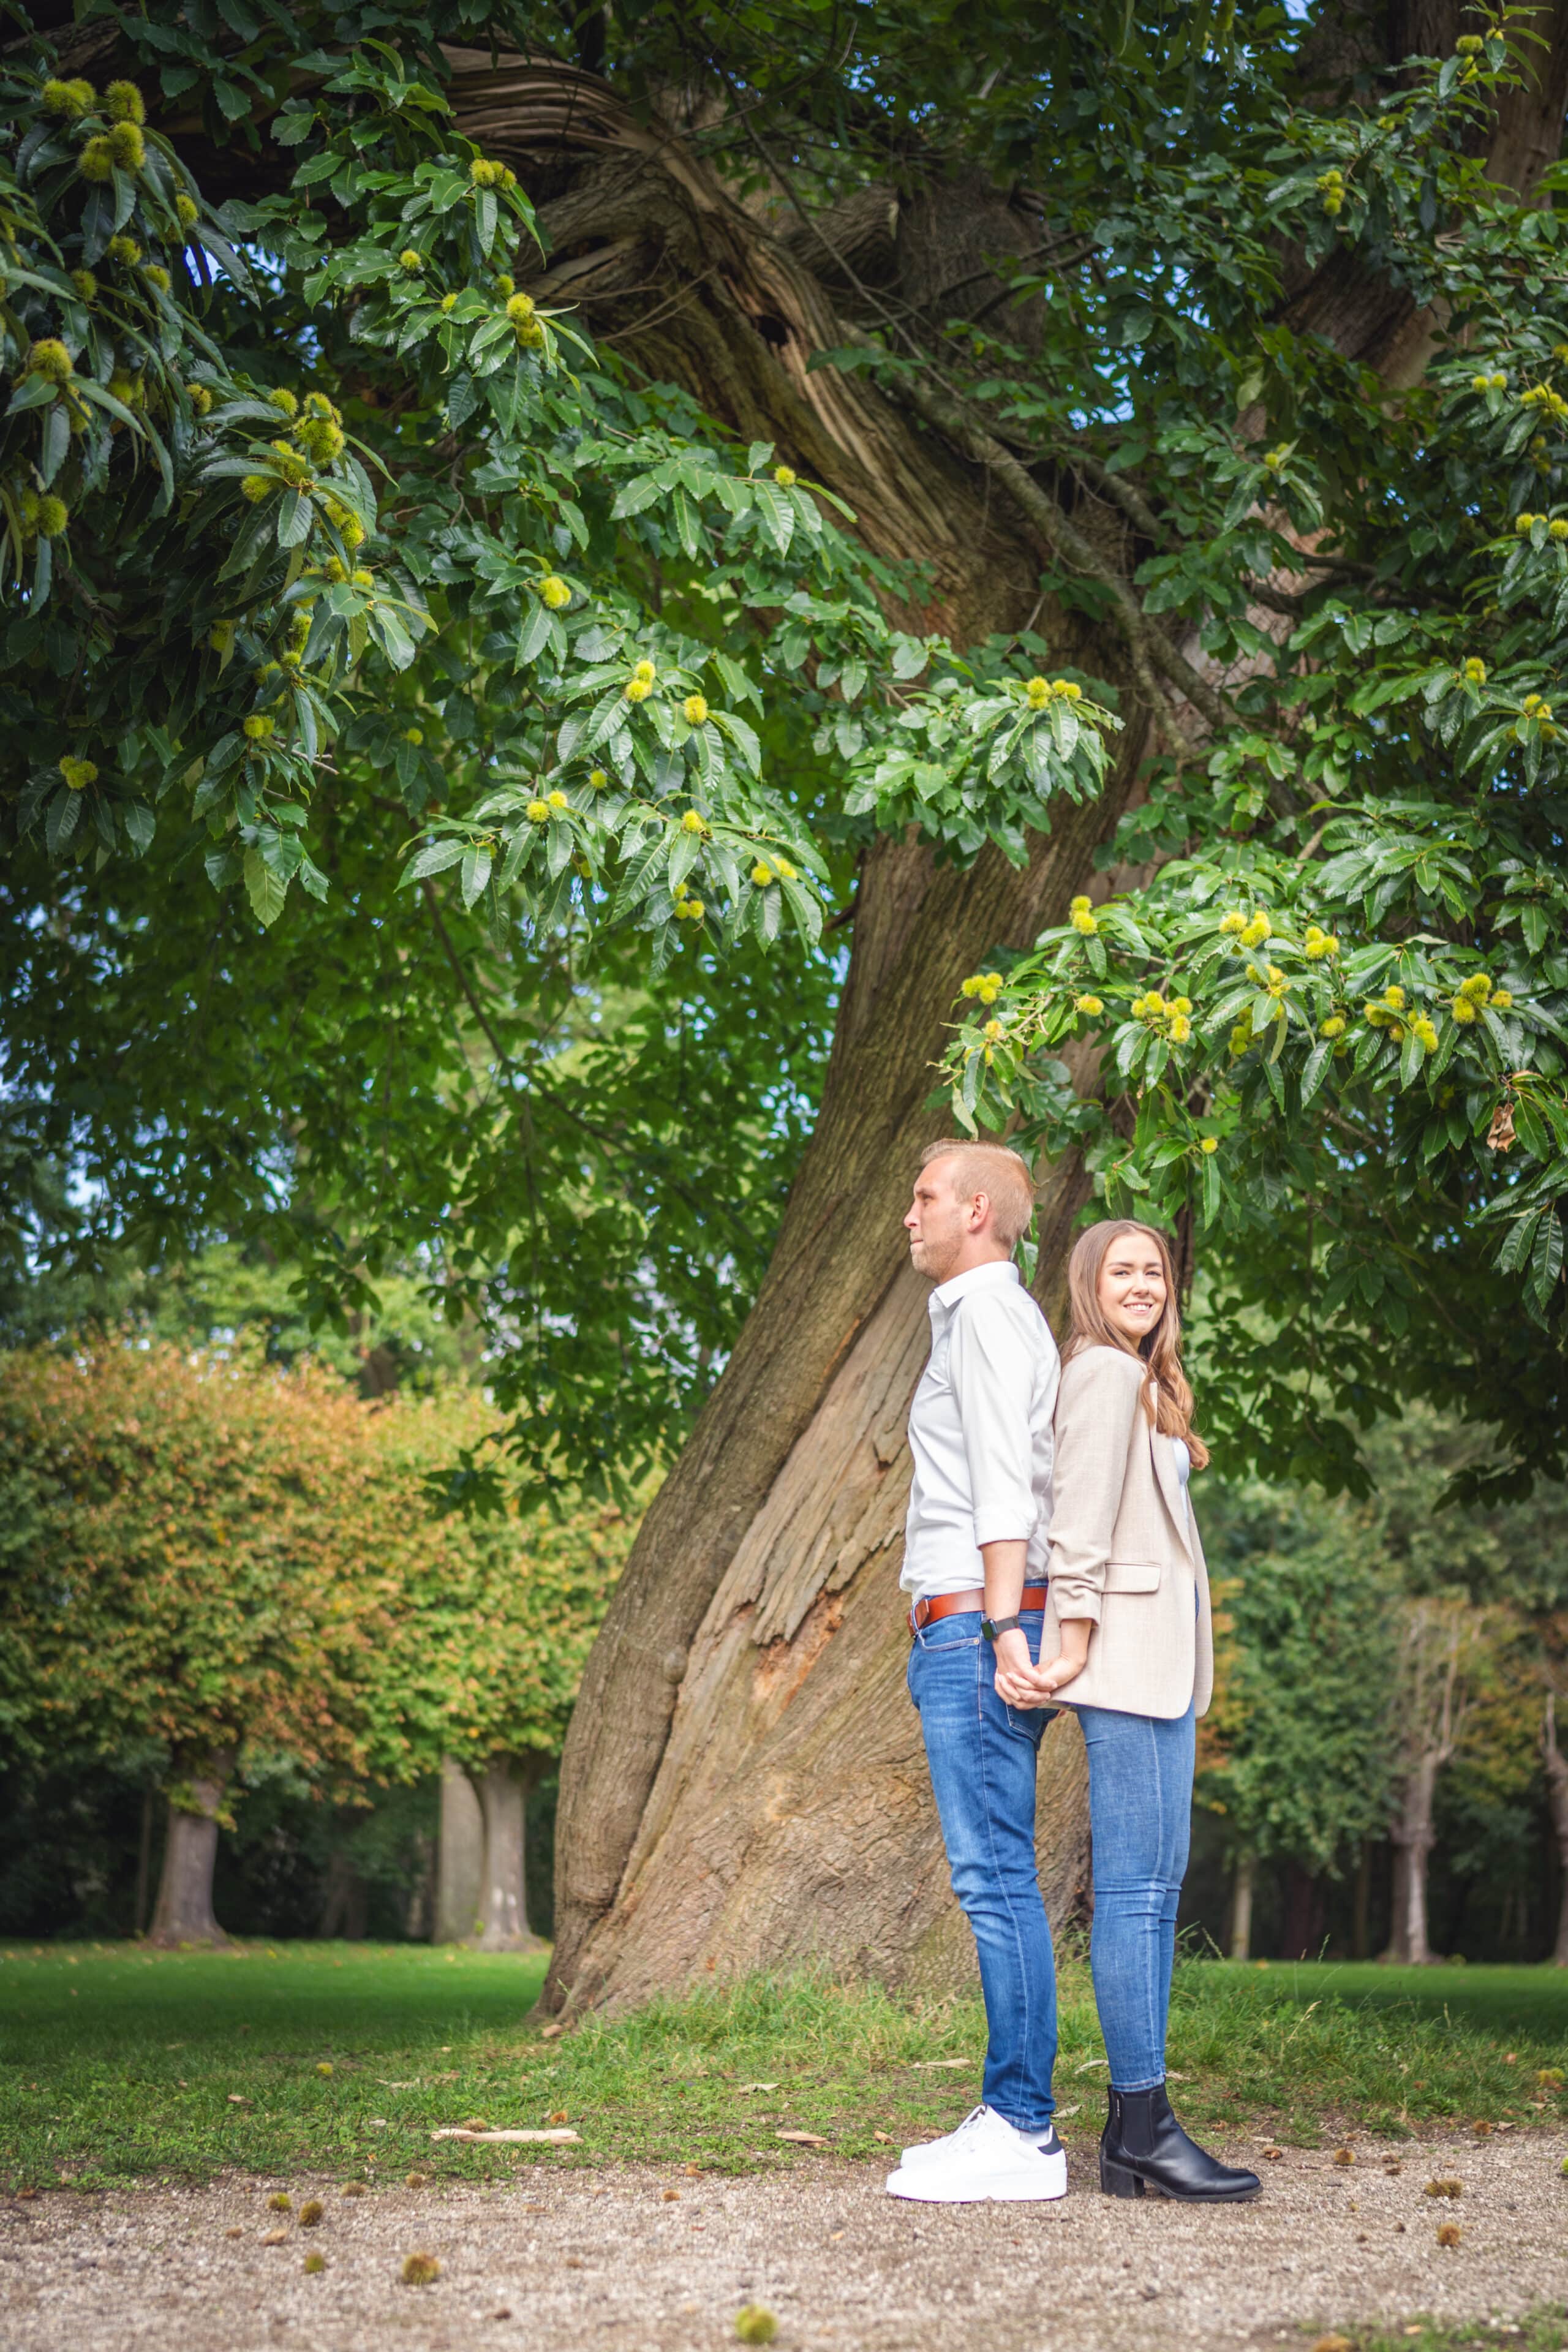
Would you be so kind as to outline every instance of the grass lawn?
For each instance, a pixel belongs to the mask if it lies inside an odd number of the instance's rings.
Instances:
[[[1433,2321],[1401,2323],[1389,2329],[1377,2326],[1352,2329],[1338,2340],[1351,2347],[1351,2352],[1478,2352],[1480,2345],[1506,2347],[1506,2352],[1564,2352],[1568,2345],[1568,2318],[1558,2309],[1548,2307],[1526,2315],[1522,2320],[1494,2328],[1489,2320],[1445,2324]]]
[[[778,2135],[812,2132],[837,2156],[881,2158],[887,2145],[947,2129],[978,2096],[984,2023],[976,2000],[921,2000],[806,1979],[718,1989],[549,2037],[527,2022],[543,1962],[426,1948],[299,1944],[161,1955],[127,1946],[58,1946],[0,1950],[0,2187],[198,2178],[227,2165],[263,2174],[310,2169],[345,2177],[505,2176],[531,2164],[591,2164],[628,2157],[732,2170],[819,2161],[819,2152]],[[1552,1969],[1460,1968],[1417,1971],[1189,1961],[1177,1971],[1169,2048],[1181,2111],[1195,2129],[1312,2143],[1352,2128],[1398,2137],[1431,2126],[1558,2123],[1568,2106],[1554,2073],[1568,2065],[1568,1984]],[[1106,2068],[1085,1967],[1063,1965],[1058,2101],[1068,2141],[1098,2132]],[[432,2128],[478,2118],[497,2128],[571,2123],[583,2141],[566,2151],[431,2141]]]

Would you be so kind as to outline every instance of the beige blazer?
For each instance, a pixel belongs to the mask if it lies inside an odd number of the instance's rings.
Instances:
[[[1192,1700],[1201,1717],[1213,1696],[1213,1634],[1206,1567],[1190,1501],[1185,1515],[1171,1438],[1154,1432],[1142,1402],[1147,1369],[1131,1354],[1100,1344],[1074,1356],[1063,1368],[1056,1412],[1054,1502],[1049,1531],[1049,1589],[1040,1654],[1046,1660],[1058,1654],[1061,1620],[1088,1617],[1095,1623],[1085,1670],[1056,1694],[1058,1704],[1093,1706],[1163,1718],[1179,1717]]]

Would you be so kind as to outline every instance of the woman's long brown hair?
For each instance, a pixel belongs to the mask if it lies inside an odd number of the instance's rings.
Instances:
[[[1064,1363],[1089,1347],[1109,1346],[1137,1356],[1148,1365],[1151,1379],[1144,1394],[1144,1406],[1155,1429],[1187,1443],[1194,1469],[1206,1467],[1211,1457],[1193,1425],[1194,1398],[1180,1360],[1181,1329],[1176,1276],[1171,1248],[1165,1236],[1152,1227],[1133,1220],[1107,1220],[1084,1230],[1072,1249],[1068,1268],[1071,1329],[1061,1353]],[[1155,1327],[1135,1346],[1110,1324],[1100,1298],[1100,1276],[1108,1251],[1119,1238],[1133,1234],[1158,1249],[1166,1285],[1166,1301]]]

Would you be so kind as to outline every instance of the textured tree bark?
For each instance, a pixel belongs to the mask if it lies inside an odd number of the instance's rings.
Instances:
[[[492,1757],[482,1773],[472,1777],[484,1827],[477,1943],[481,1950],[523,1951],[539,1948],[541,1939],[532,1934],[528,1922],[525,1879],[525,1823],[528,1790],[538,1768],[536,1760]]]
[[[458,1763],[448,1758],[442,1763],[433,1941],[439,1943],[466,1941],[477,1933],[483,1872],[484,1823],[479,1800],[473,1782]]]
[[[234,1759],[231,1754],[205,1757],[195,1765],[168,1810],[167,1832],[157,1897],[148,1940],[155,1946],[172,1948],[185,1944],[224,1944],[229,1940],[214,1916],[213,1893],[220,1814]]]

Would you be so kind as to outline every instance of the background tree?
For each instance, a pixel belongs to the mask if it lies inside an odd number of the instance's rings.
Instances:
[[[605,1610],[626,1538],[614,1505],[572,1518],[432,1519],[427,1485],[494,1421],[493,1406],[465,1388],[367,1406],[341,1381],[310,1363],[285,1377],[249,1361],[227,1365],[105,1341],[86,1356],[29,1351],[0,1358],[0,1463],[8,1526],[0,1613],[6,1633],[3,1731],[9,1749],[40,1759],[58,1748],[110,1758],[137,1745],[156,1758],[169,1820],[151,1934],[164,1943],[220,1939],[212,1893],[219,1832],[247,1789],[279,1774],[352,1810],[373,1786],[423,1779],[456,1744],[488,1801],[488,1932],[493,1940],[526,1938],[521,1810],[508,1794],[558,1748],[583,1657]]]
[[[355,1576],[355,1505],[364,1511],[352,1400],[319,1380],[291,1385],[203,1373],[174,1354],[107,1348],[82,1362],[40,1354],[5,1358],[3,1374],[5,1479],[11,1496],[4,1600],[10,1737],[39,1752],[58,1739],[109,1751],[131,1739],[154,1740],[163,1751],[169,1822],[151,1934],[160,1943],[220,1939],[210,1897],[217,1840],[243,1748],[286,1750],[311,1773],[352,1772],[363,1756],[353,1728],[352,1694],[359,1654],[384,1633]]]
[[[1496,1957],[1538,1948],[1556,1896],[1544,1880],[1549,1807],[1539,1748],[1542,1702],[1556,1654],[1558,1599],[1568,1565],[1561,1487],[1545,1481],[1528,1503],[1454,1506],[1455,1480],[1490,1465],[1485,1438],[1474,1428],[1420,1405],[1362,1433],[1373,1493],[1361,1500],[1249,1480],[1217,1484],[1206,1501],[1205,1535],[1223,1601],[1220,1691],[1207,1730],[1198,1800],[1218,1814],[1233,1871],[1232,1935],[1258,1891],[1267,1915],[1264,1948],[1295,1956],[1325,1941],[1370,1958],[1373,1918],[1385,1922],[1388,1958],[1431,1958],[1434,1881],[1446,1947]],[[1205,1895],[1205,1924],[1215,1935],[1212,1886]]]
[[[513,1506],[475,1519],[440,1522],[427,1545],[397,1561],[395,1588],[386,1593],[387,1645],[375,1663],[369,1754],[396,1776],[456,1765],[472,1787],[479,1811],[477,1907],[461,1929],[489,1949],[527,1948],[538,1942],[528,1916],[525,1822],[530,1794],[559,1757],[584,1667],[637,1526],[616,1504],[603,1503],[565,1513],[542,1506],[521,1514]],[[454,1452],[477,1449],[494,1424],[494,1408],[472,1394],[411,1407],[383,1442],[384,1474],[402,1496],[448,1471]]]
[[[1394,1661],[1394,1602],[1380,1555],[1322,1538],[1298,1551],[1250,1550],[1237,1575],[1216,1575],[1215,1598],[1226,1622],[1218,1699],[1205,1730],[1205,1759],[1197,1800],[1222,1814],[1236,1869],[1229,1957],[1249,1958],[1254,1876],[1259,1862],[1285,1866],[1299,1899],[1287,1906],[1283,1935],[1286,1952],[1309,1952],[1315,1939],[1310,1895],[1321,1878],[1338,1876],[1365,1838],[1380,1833],[1387,1822],[1392,1737],[1389,1696]]]
[[[893,1572],[906,1468],[898,1437],[922,1327],[897,1233],[902,1166],[934,1125],[929,1072],[963,975],[980,1002],[953,1066],[960,1102],[1059,1145],[1037,1237],[1044,1297],[1089,1186],[1194,1212],[1224,1251],[1238,1344],[1211,1416],[1239,1458],[1273,1444],[1341,1478],[1357,1472],[1334,1402],[1403,1360],[1418,1386],[1460,1395],[1496,1324],[1505,1376],[1486,1402],[1523,1465],[1554,1462],[1553,1353],[1510,1304],[1552,1312],[1560,1262],[1552,853],[1553,519],[1511,533],[1522,490],[1550,507],[1567,405],[1552,383],[1554,215],[1532,198],[1557,151],[1568,41],[1542,9],[1543,47],[1457,9],[1394,16],[997,12],[958,26],[879,10],[874,43],[818,49],[769,15],[595,16],[590,48],[548,11],[490,17],[485,53],[437,14],[395,25],[401,50],[353,50],[359,19],[280,13],[251,33],[110,15],[16,68],[19,394],[5,450],[31,602],[8,677],[19,827],[37,849],[17,907],[19,1229],[58,1216],[60,1158],[104,1164],[100,1221],[266,1221],[301,1251],[320,1305],[349,1304],[422,1219],[511,1346],[504,1378],[539,1475],[563,1478],[671,1435],[728,1360],[631,1559],[568,1742],[556,1990],[622,1997],[700,1967],[817,1948],[890,1972],[948,1966],[951,1926],[898,1686]],[[167,815],[142,871],[202,852],[212,882],[273,923],[294,882],[333,899],[328,839],[375,857],[363,811],[394,776],[426,830],[408,877],[463,1007],[462,1066],[387,1052],[364,1087],[273,1084],[257,1132],[235,1096],[173,1154],[126,1075],[62,1091],[42,1039],[132,992],[168,1004],[158,945],[110,921],[89,870]],[[650,1280],[625,1128],[561,1097],[518,942],[633,933],[648,976],[753,953],[853,928],[819,1113],[749,1320],[729,1345],[752,1282],[699,1187],[666,1264],[689,1268],[673,1316]],[[1053,1901],[1082,1874],[1081,1759],[1052,1732],[1042,1830]],[[459,1187],[404,1192],[409,1095],[462,1111]],[[1376,1004],[1331,1093],[1345,1157],[1310,1152],[1320,1027],[1364,989]],[[1091,871],[1198,850],[1131,911],[1095,916]],[[209,235],[258,242],[279,264],[260,294],[184,265]],[[776,1094],[721,1162],[784,1172]],[[559,1234],[584,1202],[616,1239],[609,1286]],[[1508,818],[1449,841],[1471,761]],[[108,74],[126,63],[163,92],[149,134]],[[1506,1229],[1503,1302],[1470,1237],[1494,1208]],[[551,946],[561,1003],[595,975]],[[1245,1309],[1265,1299],[1277,1328],[1248,1352]],[[1311,944],[1344,904],[1345,957]]]

